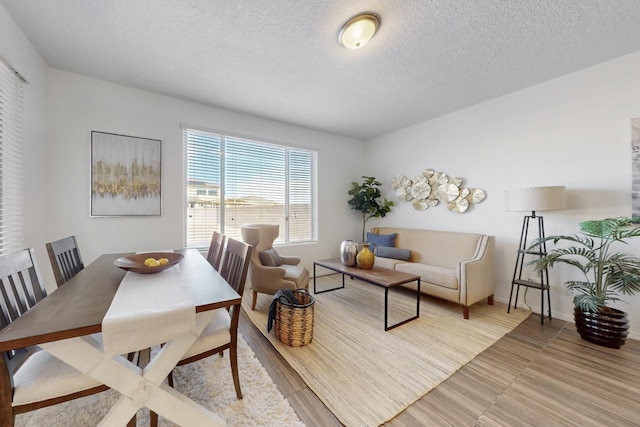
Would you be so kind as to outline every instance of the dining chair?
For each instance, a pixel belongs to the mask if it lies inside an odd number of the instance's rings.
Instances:
[[[198,338],[176,366],[180,366],[194,362],[218,353],[222,355],[225,349],[229,349],[231,370],[237,398],[242,399],[242,395],[238,372],[237,351],[237,340],[239,317],[241,304],[233,305],[230,310],[223,308],[214,311],[214,315]],[[242,297],[252,250],[252,246],[232,238],[228,238],[219,272],[238,294]],[[150,412],[150,427],[156,427],[158,423],[157,414]],[[167,378],[169,386],[174,387],[172,372]]]
[[[226,236],[218,231],[214,231],[212,235],[211,241],[209,249],[207,256],[207,259],[214,269],[219,270],[221,265],[224,249],[226,242]]]
[[[46,247],[56,282],[57,287],[59,287],[68,281],[84,268],[78,244],[75,236],[70,236],[59,240],[47,243]],[[102,338],[101,333],[92,334],[93,338],[102,343]],[[126,357],[131,361],[135,358],[135,353],[129,353]]]
[[[108,387],[85,375],[38,347],[29,347],[3,352],[0,364],[0,426],[13,426],[16,415],[108,390]],[[16,252],[0,256],[0,295],[0,329],[7,327],[47,295],[38,266],[33,248],[29,248]],[[129,422],[128,427],[135,427],[135,418]]]
[[[46,247],[56,282],[58,287],[63,284],[84,268],[77,241],[75,236],[71,236],[55,241],[46,244]]]

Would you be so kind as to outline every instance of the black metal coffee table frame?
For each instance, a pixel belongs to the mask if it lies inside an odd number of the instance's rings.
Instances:
[[[361,280],[367,283],[385,288],[385,308],[384,319],[385,331],[398,327],[415,319],[419,318],[420,294],[420,276],[388,269],[374,267],[372,270],[365,270],[343,265],[339,259],[331,259],[327,260],[314,261],[314,294],[318,294],[345,288],[345,275]],[[388,325],[388,294],[390,288],[412,282],[417,281],[416,296],[416,315],[392,325]],[[342,286],[318,291],[316,288],[316,265],[336,272],[342,274]]]

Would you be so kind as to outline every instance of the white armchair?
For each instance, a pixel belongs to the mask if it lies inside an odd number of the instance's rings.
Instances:
[[[250,270],[250,284],[253,292],[252,309],[255,309],[258,293],[273,295],[279,290],[284,288],[293,289],[308,288],[309,278],[309,273],[307,269],[299,265],[301,258],[293,256],[280,256],[272,246],[279,233],[279,225],[271,224],[251,224],[241,226],[242,240],[254,247],[251,257]]]

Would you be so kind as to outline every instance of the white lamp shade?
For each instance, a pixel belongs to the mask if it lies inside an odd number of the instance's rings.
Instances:
[[[379,21],[378,18],[372,15],[367,14],[354,17],[343,26],[339,35],[339,40],[341,44],[350,49],[359,49],[368,43],[375,34],[377,30]]]
[[[506,211],[536,211],[559,210],[566,209],[566,194],[564,186],[547,186],[545,187],[535,187],[507,190],[505,192],[505,199]]]

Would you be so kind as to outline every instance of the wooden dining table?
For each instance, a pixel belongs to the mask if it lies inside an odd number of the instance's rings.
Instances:
[[[99,425],[110,426],[125,425],[139,409],[145,406],[177,424],[185,426],[212,426],[227,425],[222,418],[168,386],[164,381],[213,316],[214,310],[241,304],[241,297],[196,249],[176,250],[185,256],[178,265],[181,281],[187,284],[188,293],[194,303],[196,314],[195,333],[180,335],[165,344],[145,367],[141,368],[120,355],[110,356],[103,352],[102,344],[91,335],[102,332],[102,322],[126,273],[112,263],[115,259],[128,254],[106,254],[99,257],[66,283],[50,294],[4,329],[0,330],[0,352],[33,345],[37,345],[87,375],[119,392],[121,396]]]

